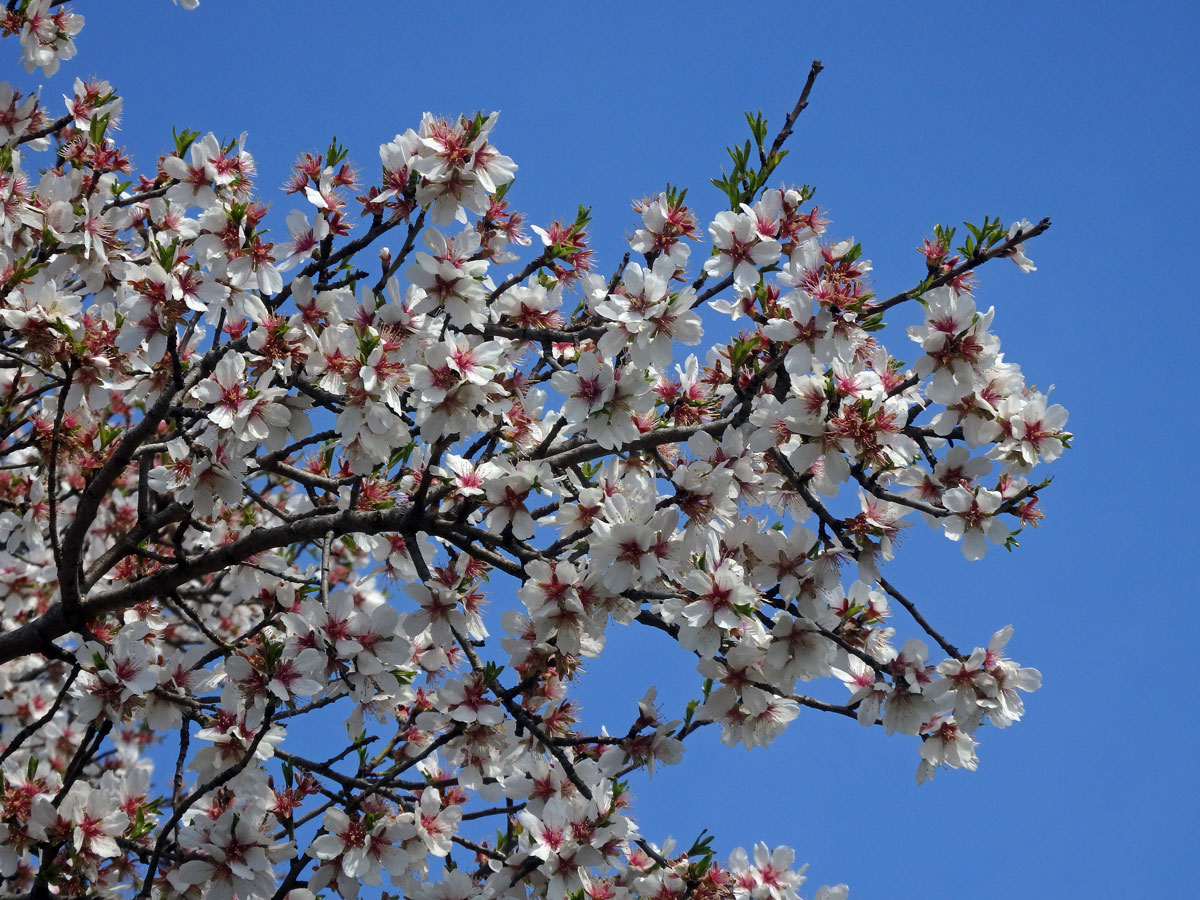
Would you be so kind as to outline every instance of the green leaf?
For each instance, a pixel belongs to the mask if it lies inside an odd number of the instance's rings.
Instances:
[[[859,324],[862,329],[868,332],[873,332],[881,330],[885,327],[883,313],[877,313],[862,320]]]
[[[349,150],[338,142],[336,136],[332,137],[325,155],[326,165],[334,167],[341,163],[348,155]]]
[[[180,132],[173,127],[172,132],[176,151],[176,155],[182,157],[194,141],[200,136],[200,132],[190,130],[185,128]]]
[[[110,115],[106,114],[92,119],[89,125],[89,137],[91,144],[99,146],[102,142],[110,120]]]
[[[753,339],[740,339],[736,340],[730,352],[730,359],[732,372],[737,373],[740,369],[750,354],[758,345],[757,338]]]
[[[753,115],[748,110],[745,114],[746,119],[757,146],[761,149],[766,138],[767,134],[767,123],[763,116],[762,112],[760,109],[758,113]]]
[[[709,855],[711,857],[715,852],[711,846],[715,836],[707,832],[707,828],[702,830],[686,853],[688,857]]]
[[[168,246],[154,245],[156,254],[159,264],[165,271],[170,272],[174,267],[174,263],[179,241],[177,237]]]
[[[495,684],[505,667],[494,662],[490,661],[485,666],[483,672],[484,682],[490,685]]]
[[[410,442],[401,447],[395,449],[389,458],[387,468],[390,469],[398,465],[407,465],[416,444],[415,440]]]

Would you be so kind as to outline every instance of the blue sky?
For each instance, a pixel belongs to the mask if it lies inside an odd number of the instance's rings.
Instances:
[[[837,236],[861,240],[883,295],[915,284],[923,265],[914,249],[936,222],[1053,217],[1054,227],[1026,248],[1040,270],[1026,277],[1003,261],[982,270],[977,301],[997,308],[995,327],[1009,358],[1069,409],[1077,448],[1045,471],[1057,480],[1043,500],[1050,518],[1012,555],[996,551],[975,565],[918,523],[888,573],[955,642],[971,646],[1011,622],[1014,657],[1043,671],[1045,687],[1027,700],[1027,719],[1005,733],[983,729],[979,773],[941,772],[931,785],[916,786],[917,743],[808,711],[767,751],[729,750],[704,731],[693,739],[683,764],[637,786],[639,818],[648,837],[689,841],[706,826],[724,850],[758,840],[795,846],[814,883],[847,881],[859,898],[1188,896],[1195,888],[1181,856],[1197,837],[1197,716],[1186,704],[1195,539],[1191,441],[1195,440],[1196,292],[1186,271],[1197,245],[1198,9],[1194,3],[772,3],[434,4],[206,0],[191,14],[163,0],[132,0],[123,4],[75,3],[88,18],[77,58],[45,86],[50,95],[69,89],[68,75],[98,73],[125,96],[124,138],[141,167],[169,148],[172,125],[232,135],[245,131],[277,224],[291,206],[276,190],[299,151],[322,149],[335,133],[370,179],[378,167],[377,146],[418,121],[422,112],[502,111],[493,140],[522,167],[509,198],[537,224],[571,216],[579,203],[591,204],[600,268],[614,266],[635,223],[628,202],[671,181],[684,186],[698,211],[711,216],[722,198],[706,181],[720,170],[726,144],[744,139],[743,110],[760,108],[775,125],[793,105],[813,57],[826,64],[778,175],[815,186]],[[681,703],[697,689],[686,654],[648,635],[612,632],[612,654],[594,665],[582,689],[595,716],[619,697],[622,722],[647,683],[660,681],[660,699]],[[903,358],[907,341],[898,327],[884,341]],[[12,67],[14,83],[37,83]]]

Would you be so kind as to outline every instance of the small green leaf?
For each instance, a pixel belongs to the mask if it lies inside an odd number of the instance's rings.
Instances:
[[[349,150],[338,142],[335,135],[331,140],[325,155],[326,166],[334,167],[341,163],[348,155]]]
[[[173,128],[172,131],[175,147],[176,155],[182,157],[194,141],[200,136],[200,132],[190,130],[185,128],[180,132]]]
[[[91,143],[95,146],[100,145],[103,141],[104,135],[110,120],[110,115],[106,114],[92,119],[89,125],[89,138]]]

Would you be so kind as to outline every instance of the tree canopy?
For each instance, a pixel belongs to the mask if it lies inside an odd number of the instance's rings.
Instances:
[[[714,184],[729,205],[703,225],[677,185],[638,201],[627,253],[613,272],[596,269],[587,209],[540,226],[529,223],[507,196],[518,166],[493,143],[498,115],[427,116],[380,147],[376,171],[356,172],[340,143],[299,157],[285,187],[288,235],[270,236],[253,160],[241,141],[183,130],[151,169],[137,173],[114,135],[122,100],[107,81],[76,79],[60,116],[49,99],[0,84],[0,884],[9,896],[356,898],[363,885],[421,900],[479,897],[795,898],[804,878],[792,849],[761,844],[719,861],[705,835],[686,848],[640,832],[627,786],[630,773],[678,764],[697,731],[752,748],[772,742],[806,707],[910,737],[919,782],[943,767],[975,770],[981,728],[1017,723],[1041,675],[1007,657],[1011,627],[955,645],[885,573],[901,530],[923,521],[976,561],[1041,520],[1039,467],[1071,445],[1064,412],[1007,360],[975,295],[975,269],[997,258],[1034,270],[1024,248],[1050,221],[936,226],[923,242],[919,276],[903,293],[877,297],[862,246],[834,237],[810,186],[787,184],[786,147],[823,68],[817,61],[777,131],[758,113]],[[593,734],[581,728],[572,682],[615,627],[655,629],[696,657],[696,695],[684,709],[660,710],[654,689],[629,700],[629,718]],[[71,55],[83,19],[56,1],[9,2],[1,27],[20,42],[27,70],[50,75]],[[903,363],[884,346],[890,310],[919,304],[924,322],[896,337],[914,359]],[[342,752],[323,757],[288,732],[302,719],[346,736]],[[175,761],[156,770],[146,750],[154,743]],[[822,699],[822,684],[842,683],[841,700]],[[844,885],[814,895],[845,898]]]

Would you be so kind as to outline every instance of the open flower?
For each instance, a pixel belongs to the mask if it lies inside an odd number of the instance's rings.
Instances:
[[[732,272],[735,286],[741,289],[752,289],[760,280],[759,269],[774,264],[780,257],[781,245],[772,238],[761,237],[759,218],[753,211],[744,207],[742,212],[726,211],[719,212],[708,228],[716,253],[705,262],[704,270],[709,276],[722,277]]]

